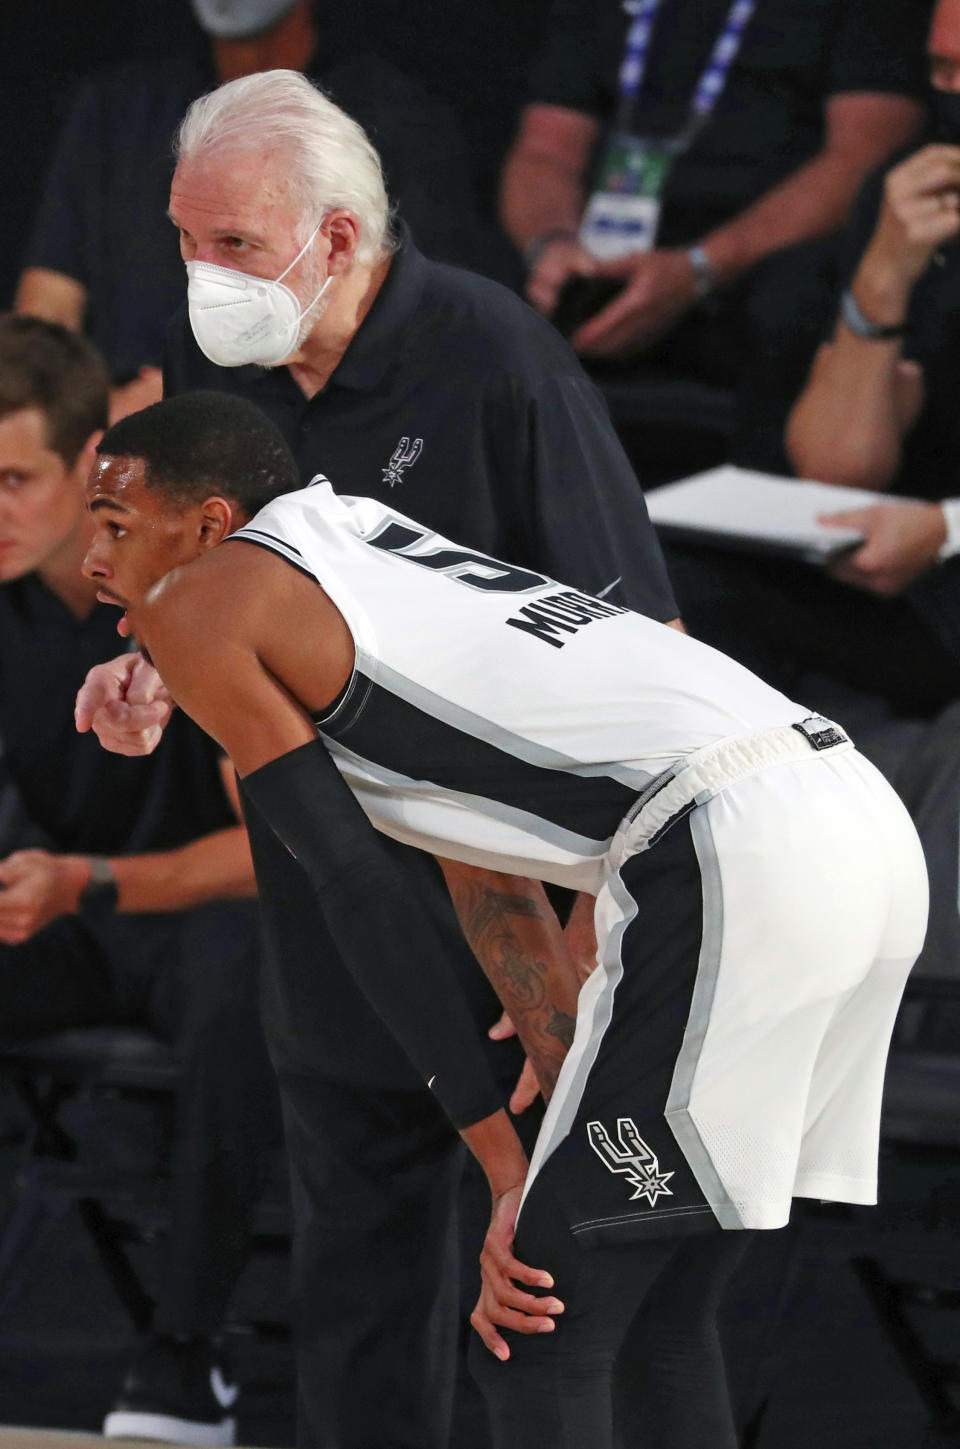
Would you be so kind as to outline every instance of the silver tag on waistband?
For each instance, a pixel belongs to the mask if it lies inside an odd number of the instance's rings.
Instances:
[[[819,715],[813,715],[800,722],[794,723],[792,727],[803,735],[814,749],[820,751],[828,749],[840,744],[849,742],[848,737],[837,725]]]

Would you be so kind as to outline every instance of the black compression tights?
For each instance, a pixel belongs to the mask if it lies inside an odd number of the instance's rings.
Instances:
[[[525,1336],[508,1332],[511,1360],[502,1364],[473,1336],[470,1365],[489,1403],[495,1449],[643,1449],[737,1449],[716,1320],[719,1302],[752,1234],[744,1232],[714,1232],[684,1239],[653,1240],[610,1248],[581,1249],[570,1233],[551,1194],[539,1183],[525,1206],[517,1236],[516,1257],[551,1272],[566,1309],[552,1334]],[[613,1436],[612,1385],[614,1365],[623,1346],[631,1361],[618,1365],[623,1392],[618,1403],[617,1437]]]

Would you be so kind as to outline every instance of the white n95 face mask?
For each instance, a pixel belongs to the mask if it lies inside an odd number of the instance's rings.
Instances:
[[[295,351],[303,318],[320,300],[332,278],[328,277],[307,308],[303,309],[293,291],[282,282],[311,245],[319,230],[319,224],[301,250],[278,279],[271,280],[202,261],[187,261],[189,319],[196,342],[206,357],[217,365],[227,367],[255,364],[267,367],[276,366]]]

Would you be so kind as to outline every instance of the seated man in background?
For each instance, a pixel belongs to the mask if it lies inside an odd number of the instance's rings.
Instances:
[[[798,474],[846,486],[902,494],[926,502],[876,506],[844,513],[836,521],[849,521],[866,534],[866,544],[836,567],[839,578],[880,595],[895,595],[935,564],[960,551],[960,506],[950,501],[960,493],[960,412],[957,407],[960,336],[960,110],[960,0],[938,0],[930,36],[930,61],[936,140],[923,145],[866,189],[849,237],[849,277],[833,339],[821,346],[806,386],[791,412],[787,434],[788,454]]]
[[[90,344],[56,324],[10,315],[0,319],[0,733],[3,764],[27,822],[0,843],[0,1028],[6,1037],[28,1037],[68,1027],[112,1023],[145,1024],[175,1046],[181,1072],[172,1149],[171,1226],[153,1331],[133,1366],[104,1432],[204,1444],[232,1444],[236,1391],[216,1338],[245,1258],[248,1220],[261,1186],[264,1151],[277,1139],[275,1092],[257,1012],[258,952],[251,857],[216,752],[187,718],[176,717],[150,760],[112,758],[74,728],[73,697],[89,665],[116,653],[116,616],[79,572],[91,531],[83,502],[83,483],[107,416],[108,373]],[[138,681],[132,668],[127,697],[136,700]]]
[[[831,290],[821,279],[822,257],[788,250],[836,232],[847,220],[852,198],[871,169],[910,138],[921,123],[922,49],[927,7],[905,0],[865,6],[854,0],[797,5],[787,0],[712,0],[692,6],[679,0],[647,0],[625,7],[611,0],[558,0],[516,142],[504,165],[502,221],[528,264],[527,296],[543,313],[553,315],[566,283],[584,277],[622,289],[572,331],[574,350],[596,361],[641,354],[672,373],[733,386],[744,369],[742,396],[755,411],[776,390],[780,423],[822,331]]]
[[[858,591],[846,593],[847,606],[834,612],[863,620],[857,645],[862,656],[887,662],[876,674],[875,690],[882,694],[889,683],[891,644],[887,628],[891,620],[909,621],[926,659],[926,641],[935,638],[943,649],[941,679],[952,699],[959,691],[956,671],[960,653],[960,498],[960,414],[957,407],[957,359],[960,346],[960,17],[960,0],[937,0],[928,42],[935,140],[926,142],[866,188],[847,240],[847,285],[841,296],[833,338],[821,345],[806,385],[790,412],[785,444],[797,474],[843,486],[900,495],[892,503],[859,504],[826,516],[825,521],[860,529],[865,543],[833,563],[832,577]],[[897,700],[902,713],[930,713],[923,687]],[[795,604],[781,582],[780,593],[788,607]],[[844,598],[844,591],[831,590],[830,599]]]
[[[865,543],[841,555],[826,578],[805,566],[742,558],[735,563],[684,550],[675,556],[677,589],[692,630],[748,659],[780,652],[778,679],[792,670],[792,684],[821,708],[844,713],[861,747],[887,774],[911,810],[925,849],[931,884],[931,922],[919,970],[955,974],[960,957],[960,928],[956,892],[960,812],[960,491],[960,411],[957,406],[960,321],[960,0],[937,0],[928,41],[934,135],[866,187],[847,239],[846,282],[832,339],[821,346],[807,383],[790,413],[786,447],[797,474],[839,485],[906,496],[865,506],[859,501],[824,518],[860,530]],[[813,684],[798,683],[802,670],[819,673]]]
[[[929,39],[935,136],[866,189],[849,237],[849,278],[833,340],[821,346],[806,387],[794,406],[788,426],[787,447],[798,473],[842,485],[907,496],[832,513],[825,521],[852,525],[864,534],[864,544],[833,565],[834,576],[880,607],[912,612],[960,659],[960,411],[957,406],[960,331],[960,0],[938,0]],[[960,922],[956,902],[957,863],[960,858],[960,705],[952,704],[931,723],[891,721],[873,730],[867,745],[881,761],[912,812],[925,847],[931,883],[931,921],[920,969],[955,974],[960,957]],[[956,1018],[940,1024],[956,1031]]]
[[[81,87],[55,150],[15,301],[16,309],[86,331],[105,356],[115,382],[110,412],[114,420],[161,397],[160,363],[165,327],[183,299],[182,263],[165,214],[173,168],[172,136],[190,101],[224,81],[278,67],[303,70],[364,126],[380,149],[390,195],[424,251],[440,261],[480,266],[478,215],[468,151],[454,114],[389,63],[370,53],[347,53],[315,18],[313,0],[191,0],[201,31],[197,50],[158,61],[130,61],[98,73]]]
[[[772,673],[783,688],[798,690],[797,671],[826,675],[826,683],[805,697],[856,722],[842,692],[850,685],[902,715],[929,718],[960,694],[959,610],[952,603],[952,571],[931,568],[955,551],[954,530],[948,528],[960,450],[954,379],[960,308],[960,256],[954,243],[960,234],[960,129],[954,92],[960,83],[960,0],[937,0],[928,41],[933,104],[940,140],[923,146],[867,189],[847,241],[852,260],[832,340],[821,347],[806,386],[790,413],[785,443],[793,466],[800,475],[853,487],[888,490],[926,501],[836,512],[832,521],[859,526],[867,537],[863,547],[837,561],[828,577],[803,566],[743,557],[732,562],[699,550],[673,550],[674,578],[691,631]]]

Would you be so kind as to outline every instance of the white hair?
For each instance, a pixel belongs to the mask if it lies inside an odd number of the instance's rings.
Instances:
[[[288,168],[285,179],[294,202],[302,208],[301,231],[304,238],[331,210],[344,208],[356,217],[360,234],[355,259],[362,265],[372,264],[391,254],[395,246],[390,227],[390,211],[379,157],[362,128],[298,71],[272,70],[235,79],[192,102],[182,122],[176,139],[176,159],[186,162],[211,153],[229,150],[280,150]]]

